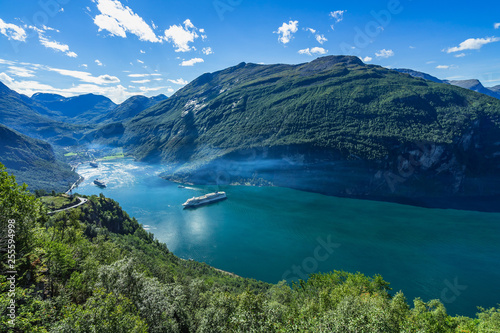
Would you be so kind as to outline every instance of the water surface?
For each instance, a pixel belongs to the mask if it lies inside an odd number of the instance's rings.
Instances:
[[[290,280],[305,277],[306,273],[335,270],[358,271],[368,275],[381,274],[395,291],[402,290],[411,304],[416,296],[426,300],[438,298],[445,304],[449,313],[473,316],[476,312],[476,306],[490,307],[500,303],[500,214],[453,210],[429,209],[390,203],[339,198],[275,187],[215,186],[189,186],[179,189],[177,184],[160,179],[161,166],[152,166],[129,160],[100,163],[98,170],[84,164],[77,171],[86,178],[76,192],[89,195],[102,193],[118,202],[130,215],[135,217],[174,253],[181,258],[191,258],[239,275],[274,283],[284,279]],[[228,200],[191,210],[183,210],[182,203],[191,197],[201,195],[216,190],[226,191]],[[106,181],[108,188],[100,189],[91,183],[97,177]]]

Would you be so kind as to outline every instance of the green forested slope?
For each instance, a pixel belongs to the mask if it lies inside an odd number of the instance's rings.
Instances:
[[[500,124],[500,101],[456,87],[414,78],[382,67],[363,64],[357,57],[324,57],[303,65],[268,65],[242,64],[219,72],[202,75],[166,101],[140,114],[126,125],[129,142],[139,158],[158,158],[176,161],[184,159],[204,158],[216,151],[220,154],[230,151],[252,147],[294,145],[305,144],[341,152],[343,156],[355,155],[368,160],[380,159],[390,154],[393,145],[411,142],[432,142],[438,144],[452,144],[479,121],[480,125],[489,126],[498,132]]]
[[[445,307],[437,300],[425,301],[416,298],[410,307],[402,292],[391,292],[388,284],[379,276],[367,277],[359,273],[334,272],[327,274],[315,274],[291,287],[283,283],[271,285],[229,275],[198,262],[181,260],[168,251],[167,246],[157,241],[122,210],[117,203],[102,196],[91,196],[87,204],[76,209],[50,217],[41,202],[16,185],[14,178],[6,173],[0,165],[0,228],[2,243],[0,254],[1,269],[0,284],[1,332],[208,332],[361,332],[380,333],[403,332],[494,332],[500,331],[500,310],[493,308],[479,311],[477,318],[447,316]],[[15,243],[15,267],[17,271],[15,291],[11,292],[7,273],[7,247]],[[7,308],[12,298],[16,305],[14,326],[10,325]],[[7,222],[15,219],[15,235],[9,236]],[[59,201],[48,196],[44,202]]]
[[[52,147],[49,143],[23,135],[0,124],[0,162],[4,164],[9,172],[14,172],[20,184],[25,183],[29,185],[33,190],[40,189],[51,191],[63,192],[69,189],[70,185],[74,183],[79,177],[76,173],[72,171],[70,166],[62,162],[57,160]]]

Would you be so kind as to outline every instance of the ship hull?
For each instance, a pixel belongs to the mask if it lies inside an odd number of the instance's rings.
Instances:
[[[106,188],[106,184],[94,181],[94,184],[99,187],[102,188]]]
[[[226,197],[221,197],[219,198],[209,199],[199,202],[191,204],[183,204],[184,208],[185,209],[194,208],[210,204],[221,201],[222,201],[228,198]]]

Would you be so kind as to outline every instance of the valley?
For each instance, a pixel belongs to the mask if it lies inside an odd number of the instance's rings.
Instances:
[[[426,207],[457,208],[498,212],[500,153],[500,100],[455,86],[453,81],[447,82],[410,70],[395,71],[378,66],[364,64],[358,57],[328,56],[300,65],[260,65],[243,63],[217,72],[202,75],[169,98],[163,95],[151,98],[134,96],[118,106],[103,96],[89,95],[68,98],[51,94],[36,94],[30,99],[3,87],[0,101],[4,108],[15,109],[17,113],[2,112],[1,122],[25,134],[48,141],[59,154],[61,162],[74,164],[87,158],[131,157],[151,163],[163,163],[166,167],[161,177],[172,181],[200,184],[236,184],[282,186],[335,196],[399,202]]]

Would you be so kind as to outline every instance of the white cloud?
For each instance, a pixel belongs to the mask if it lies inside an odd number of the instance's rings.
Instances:
[[[494,27],[495,29],[499,29],[500,27],[500,23],[494,23]]]
[[[293,38],[292,34],[297,32],[298,30],[298,21],[289,21],[288,25],[286,22],[282,24],[282,26],[278,28],[278,30],[274,32],[280,35],[281,35],[278,39],[281,43],[285,44],[289,43],[292,38]]]
[[[146,52],[142,50],[140,50],[141,55],[142,54],[145,54]]]
[[[34,71],[23,67],[11,66],[9,68],[9,73],[11,73],[13,75],[20,77],[34,77]]]
[[[181,85],[185,85],[189,83],[185,80],[181,78],[176,80],[168,79],[168,81],[174,84]]]
[[[194,64],[198,63],[202,63],[205,61],[201,58],[194,58],[186,61],[184,61],[179,65],[182,66],[194,66]]]
[[[328,51],[323,48],[317,47],[316,47],[309,49],[310,48],[303,49],[298,51],[299,54],[304,54],[311,55],[315,54],[322,55],[327,53]]]
[[[482,46],[487,44],[500,41],[500,38],[496,37],[489,37],[485,38],[472,38],[468,39],[461,43],[460,43],[458,47],[452,47],[447,49],[445,52],[450,53],[467,50],[477,50],[481,49]]]
[[[70,88],[63,89],[54,87],[50,85],[41,83],[37,81],[14,81],[9,84],[10,88],[21,94],[24,94],[30,96],[37,92],[58,94],[67,97],[71,97],[79,95],[92,93],[107,96],[116,103],[120,103],[132,96],[138,94],[135,92],[128,92],[126,88],[121,85],[104,87],[99,85],[89,84],[83,84],[75,85]],[[0,72],[0,79],[2,78],[2,74]]]
[[[52,68],[48,66],[38,64],[5,60],[0,58],[0,64],[9,67],[26,67],[25,69],[35,72],[36,77],[47,77],[47,75],[38,75],[37,71],[48,71],[79,79],[84,82],[78,84],[74,84],[69,88],[62,89],[54,87],[48,84],[32,80],[26,81],[19,81],[5,73],[0,73],[0,81],[8,84],[10,88],[22,94],[30,96],[38,92],[59,94],[68,97],[92,93],[107,96],[116,103],[120,103],[132,96],[137,95],[153,96],[154,91],[164,89],[165,93],[171,93],[176,91],[170,87],[141,88],[134,91],[129,90],[118,83],[121,81],[117,78],[109,75],[103,75],[96,77],[92,76],[90,73],[84,72]],[[162,76],[158,73],[153,73],[149,74],[130,74],[131,76],[150,77],[152,81],[158,79],[152,79],[153,77]]]
[[[134,78],[140,78],[152,76],[161,76],[161,74],[157,73],[148,73],[146,74],[130,74],[127,76]]]
[[[10,84],[14,81],[10,76],[5,73],[1,72],[3,73],[0,73],[0,81],[4,83],[7,82],[9,84]]]
[[[69,46],[65,44],[60,44],[60,43],[56,41],[52,41],[48,39],[43,35],[39,32],[39,40],[41,44],[47,48],[53,49],[53,50],[65,53],[68,57],[72,57],[76,59],[77,55],[76,53],[69,50]]]
[[[362,59],[364,63],[372,61],[373,59],[374,58],[368,56]]]
[[[464,57],[467,55],[464,53],[459,53],[461,54],[456,54],[455,57],[458,58]]]
[[[14,40],[18,41],[25,42],[27,37],[26,31],[21,27],[14,24],[7,23],[0,19],[0,33],[7,37],[10,40]]]
[[[141,60],[137,59],[137,62],[141,64],[143,64],[145,63]]]
[[[206,47],[208,48],[203,48],[202,50],[202,54],[203,52],[206,56],[207,55],[213,54],[213,52],[211,48],[212,47]]]
[[[382,58],[388,58],[392,56],[394,56],[394,54],[393,50],[389,50],[383,49],[378,52],[375,53],[376,56]]]
[[[439,65],[435,67],[438,69],[448,69],[451,67],[448,65]]]
[[[329,16],[330,16],[335,19],[336,23],[338,23],[342,21],[343,20],[343,16],[345,12],[348,12],[345,10],[338,10],[336,11],[330,12]]]
[[[69,46],[65,44],[62,44],[58,42],[53,40],[49,40],[45,35],[46,31],[51,31],[60,32],[59,30],[43,25],[41,29],[34,26],[29,26],[28,28],[32,29],[38,34],[39,40],[41,45],[47,48],[52,49],[56,51],[65,53],[67,56],[75,58],[78,56],[75,52],[70,51]]]
[[[92,76],[90,73],[86,72],[70,70],[60,69],[48,67],[47,66],[46,70],[59,73],[60,75],[73,77],[78,79],[84,82],[89,83],[100,85],[115,83],[121,82],[117,77],[108,75],[103,75],[96,77]]]
[[[431,64],[436,63],[436,61],[427,61],[426,64]]]
[[[144,79],[144,80],[131,81],[132,83],[141,84],[148,83],[152,81],[148,79]]]
[[[100,60],[96,59],[94,62],[99,66],[103,66],[103,64]]]
[[[322,44],[327,41],[329,40],[323,36],[325,35],[323,35],[317,34],[315,37],[317,41],[321,44]]]
[[[43,30],[41,31],[54,31],[59,33],[60,31],[57,29],[43,25],[42,28]]]
[[[157,42],[161,41],[156,35],[150,26],[138,15],[132,11],[132,9],[127,6],[123,6],[121,2],[117,0],[92,0],[97,3],[97,7],[101,14],[97,15],[94,19],[94,23],[99,27],[99,31],[106,30],[113,36],[118,36],[124,38],[126,38],[128,32],[137,36],[142,41]]]
[[[147,93],[148,92],[153,92],[161,90],[167,89],[168,92],[173,92],[174,90],[169,87],[140,87],[139,89],[143,92]]]
[[[0,58],[0,64],[12,65],[16,65],[16,62],[3,59]]]
[[[175,52],[187,52],[196,48],[189,46],[189,43],[195,42],[193,41],[200,36],[195,32],[198,30],[192,23],[189,19],[188,19],[183,22],[184,26],[180,25],[173,25],[169,27],[169,29],[165,30],[165,40],[172,42],[176,48]]]
[[[417,48],[413,46],[409,46],[410,49],[415,49]]]
[[[311,32],[313,34],[317,33],[316,32],[316,30],[312,28],[305,28],[305,30]]]

